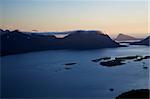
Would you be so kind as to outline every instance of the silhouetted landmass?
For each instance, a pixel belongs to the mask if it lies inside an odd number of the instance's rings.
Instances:
[[[0,51],[2,56],[5,55],[16,54],[28,52],[34,51],[51,50],[69,49],[78,50],[85,50],[103,48],[109,48],[118,47],[120,46],[119,43],[118,43],[114,41],[107,35],[99,31],[83,31],[81,30],[77,31],[73,31],[63,38],[57,38],[53,35],[41,35],[37,33],[27,33],[21,32],[17,30],[13,31],[5,30],[7,31],[1,30],[1,46]]]
[[[137,56],[129,56],[117,57],[115,59],[120,60],[124,60],[137,59],[139,57],[143,57],[141,56],[135,55]]]
[[[63,64],[65,65],[64,69],[69,70],[73,68],[72,65],[78,64],[76,63],[65,63],[67,64]]]
[[[143,69],[148,69],[148,67],[144,66]]]
[[[112,58],[110,57],[102,57],[104,58],[100,58],[92,60],[92,62],[98,62],[102,60],[108,60]]]
[[[74,65],[78,63],[66,63],[65,65],[67,66],[68,65]]]
[[[121,65],[126,64],[122,62],[124,61],[116,59],[115,60],[111,60],[102,62],[100,62],[100,65],[104,66],[108,66],[108,67]]]
[[[78,31],[74,31],[67,36],[63,38],[62,37],[63,46],[70,49],[76,49],[80,50],[85,49],[93,49],[102,48],[106,48],[119,47],[119,43],[117,43],[111,39],[108,35],[101,33],[103,32],[97,31],[84,31],[80,30]]]
[[[141,57],[137,57],[134,61],[142,61],[144,59],[149,59],[150,57],[150,56],[143,56],[145,57],[139,56]]]
[[[137,90],[133,90],[123,93],[120,95],[115,98],[117,99],[149,99],[150,91],[149,89],[139,89]]]
[[[114,89],[112,88],[108,89],[111,91],[114,91]]]
[[[45,50],[52,49],[52,45],[53,47],[53,49],[55,49],[58,47],[54,46],[58,44],[58,42],[56,37],[52,35],[51,36],[37,35],[24,33],[17,30],[14,31],[5,31],[1,36],[1,55],[4,55],[15,54],[28,52],[35,51]]]
[[[150,56],[142,56],[138,55],[134,55],[132,56],[124,56],[116,57],[113,59],[110,58],[112,57],[105,57],[92,60],[92,62],[101,62],[99,64],[103,66],[111,67],[116,66],[122,65],[127,63],[125,63],[127,60],[140,61],[147,59],[150,59]],[[143,68],[146,69],[147,69],[147,67]]]
[[[128,35],[123,34],[119,34],[116,38],[115,40],[120,41],[133,40],[137,40],[139,39]]]
[[[129,44],[133,45],[145,45],[150,46],[150,36],[148,36],[148,37],[138,42],[133,42]]]

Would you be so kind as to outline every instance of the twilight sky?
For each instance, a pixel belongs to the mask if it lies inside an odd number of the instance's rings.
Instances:
[[[106,33],[111,36],[116,36],[119,32],[134,36],[143,37],[147,36],[148,34],[148,1],[146,0],[112,0],[2,0],[1,2],[1,6],[0,10],[2,13],[0,17],[0,19],[2,19],[0,23],[1,24],[0,28],[5,29],[12,29],[10,30],[18,29],[24,31],[30,31],[34,30],[43,31],[64,31],[84,29],[87,30],[100,30]]]

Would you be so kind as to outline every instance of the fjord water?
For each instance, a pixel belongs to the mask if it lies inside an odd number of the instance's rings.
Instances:
[[[107,67],[99,65],[99,63],[95,63],[90,60],[94,59],[107,56],[115,57],[117,56],[140,55],[150,55],[148,51],[150,47],[144,46],[132,46],[134,45],[128,47],[112,48],[92,50],[83,51],[63,50],[58,50],[27,53],[23,54],[13,55],[1,57],[2,83],[2,97],[21,98],[28,98],[26,97],[35,98],[54,98],[52,99],[59,98],[95,98],[110,99],[114,99],[115,97],[123,92],[128,91],[134,89],[138,89],[149,88],[149,69],[143,69],[143,62],[145,62],[145,66],[149,66],[149,61],[145,60],[137,62],[133,61],[129,61],[125,64],[119,66],[111,67]],[[72,69],[65,69],[65,63],[71,63],[73,62],[78,63],[69,67]],[[110,87],[114,89],[114,91],[109,91]]]

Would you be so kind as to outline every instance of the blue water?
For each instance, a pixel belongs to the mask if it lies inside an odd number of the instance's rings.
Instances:
[[[92,62],[91,60],[101,57],[109,56],[114,57],[118,56],[137,55],[150,55],[148,51],[150,47],[144,46],[131,46],[129,47],[112,48],[95,50],[81,51],[62,50],[52,51],[47,51],[27,53],[25,54],[13,55],[1,57],[1,71],[2,95],[3,97],[14,98],[53,98],[51,99],[60,98],[85,98],[85,99],[89,98],[110,99],[114,99],[118,95],[125,91],[128,91],[132,89],[149,88],[149,69],[143,69],[143,63],[144,61],[146,66],[149,66],[149,60],[144,60],[141,62],[128,61],[127,64],[122,65],[114,67],[108,67],[102,66],[97,63]],[[78,63],[70,67],[72,68],[68,70],[64,69],[65,65],[63,64],[73,62]],[[111,92],[109,89],[111,88],[115,90]]]

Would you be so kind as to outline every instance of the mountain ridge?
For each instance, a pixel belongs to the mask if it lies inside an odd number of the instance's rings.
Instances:
[[[121,33],[119,33],[117,37],[116,36],[115,40],[119,41],[132,40],[139,40],[139,39],[125,34]]]
[[[38,33],[33,34],[29,32],[30,33],[22,32],[18,31],[20,30],[11,31],[7,30],[5,31],[3,30],[0,36],[1,36],[1,46],[0,50],[1,56],[13,54],[16,54],[29,52],[47,50],[60,50],[64,49],[79,50],[87,50],[94,49],[107,48],[120,47],[119,43],[118,43],[113,40],[106,34],[104,34],[100,31],[85,31],[83,30],[73,31],[69,34],[63,38],[57,38],[56,36],[52,35],[39,35]]]
[[[150,36],[149,36],[145,38],[140,41],[136,42],[133,42],[129,44],[131,45],[143,45],[150,46]]]

